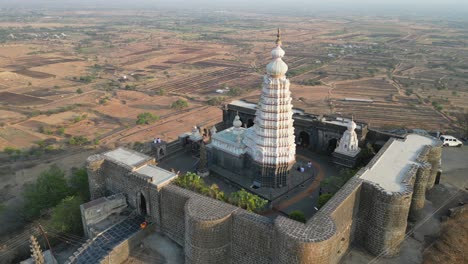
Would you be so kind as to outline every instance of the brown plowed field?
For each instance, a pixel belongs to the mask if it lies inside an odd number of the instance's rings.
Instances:
[[[0,103],[19,106],[32,105],[37,105],[49,103],[52,101],[36,97],[8,92],[0,92]]]

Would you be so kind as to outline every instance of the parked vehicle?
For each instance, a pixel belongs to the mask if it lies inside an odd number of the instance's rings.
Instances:
[[[441,134],[440,139],[443,143],[443,146],[447,146],[452,147],[454,146],[459,147],[463,146],[463,142],[452,136],[448,135],[442,135]]]

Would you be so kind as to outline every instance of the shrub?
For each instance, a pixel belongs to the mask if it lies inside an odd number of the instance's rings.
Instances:
[[[75,91],[79,94],[82,94],[83,92],[84,91],[80,88],[79,88]]]
[[[306,220],[305,216],[303,212],[298,210],[294,210],[296,211],[292,211],[289,215],[289,218],[295,220],[299,222],[305,223],[306,221]]]
[[[241,95],[243,91],[239,88],[235,87],[231,88],[230,89],[227,93],[228,96],[237,96]]]
[[[22,151],[18,149],[13,147],[5,147],[4,150],[5,153],[11,156],[16,154],[20,154],[21,152]]]
[[[329,200],[330,200],[333,195],[334,194],[328,193],[320,195],[318,201],[318,206],[316,207],[320,208],[324,206],[328,201]]]
[[[136,124],[141,125],[153,123],[159,120],[159,116],[156,115],[148,112],[138,114]]]
[[[188,107],[188,102],[186,100],[182,99],[178,99],[178,100],[174,102],[171,104],[171,108],[174,109],[180,110],[184,108]]]
[[[166,90],[162,88],[158,89],[157,93],[159,96],[163,96],[167,94]]]
[[[225,99],[224,97],[213,97],[211,98],[207,101],[208,106],[209,105],[216,106],[216,105],[220,105]]]
[[[187,172],[186,174],[178,177],[174,182],[177,185],[183,188],[188,189],[213,198],[219,200],[224,201],[245,209],[249,211],[258,212],[264,209],[268,201],[256,195],[246,191],[242,188],[240,191],[234,192],[228,197],[225,196],[224,192],[222,192],[216,184],[212,184],[209,188],[205,183],[203,179],[195,173]]]
[[[71,145],[84,145],[88,143],[89,143],[89,141],[86,137],[82,136],[74,136],[70,138],[68,143]]]

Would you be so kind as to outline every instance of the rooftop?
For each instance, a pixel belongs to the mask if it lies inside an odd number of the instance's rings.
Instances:
[[[145,176],[151,178],[151,183],[158,186],[167,182],[171,180],[177,176],[176,173],[171,172],[154,165],[148,163],[153,160],[153,158],[144,154],[131,150],[126,149],[121,147],[103,154],[109,160],[115,162],[124,164],[130,167],[134,173]]]
[[[231,127],[215,134],[213,137],[215,139],[228,143],[228,142],[231,143],[237,144],[237,139],[238,135],[242,138],[245,131],[245,128],[241,127],[240,126],[239,131],[235,131],[235,127]],[[238,134],[235,133],[238,132]]]
[[[132,167],[138,167],[142,164],[152,159],[151,157],[145,155],[138,152],[125,149],[120,147],[114,150],[104,153],[104,156],[110,160],[125,164],[126,165]]]
[[[398,192],[403,191],[404,186],[403,185],[402,180],[409,168],[414,164],[420,164],[417,160],[419,155],[426,145],[435,145],[439,142],[435,138],[413,134],[408,134],[405,139],[400,140],[394,139],[385,151],[372,166],[361,175],[362,179],[377,183],[383,188],[392,192]]]
[[[146,165],[135,171],[139,174],[147,176],[152,178],[152,183],[157,186],[165,183],[171,180],[176,177],[176,174],[170,171],[161,168],[154,165]]]

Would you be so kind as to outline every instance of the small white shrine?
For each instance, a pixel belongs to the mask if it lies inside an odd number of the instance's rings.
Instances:
[[[338,145],[332,154],[334,158],[334,163],[343,166],[351,168],[355,166],[360,152],[361,150],[358,145],[359,143],[355,130],[356,128],[356,124],[353,119],[348,123],[347,130],[343,134],[341,138],[338,143]]]

